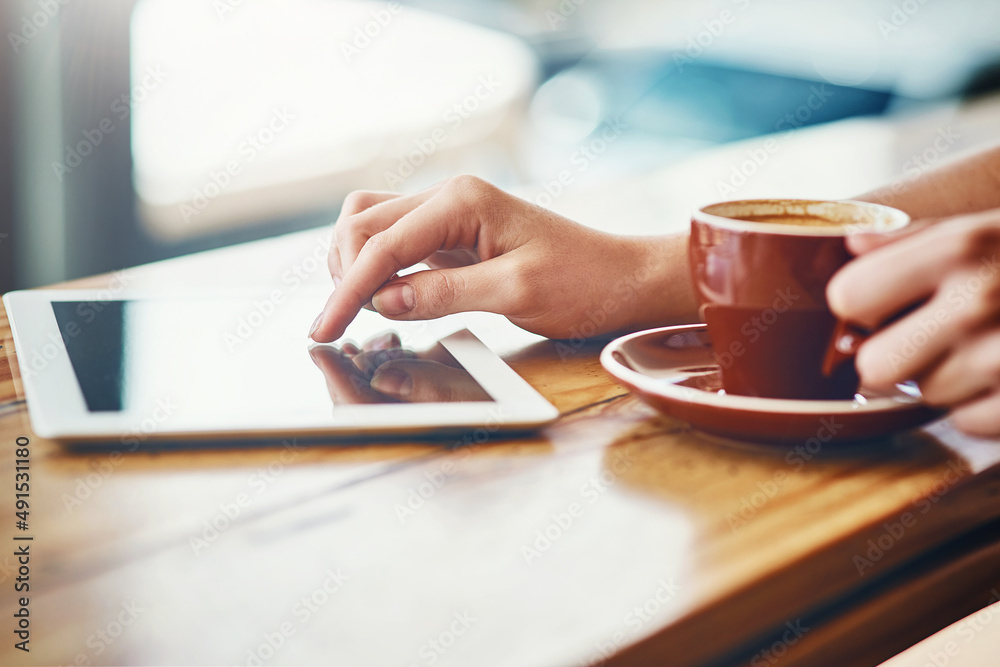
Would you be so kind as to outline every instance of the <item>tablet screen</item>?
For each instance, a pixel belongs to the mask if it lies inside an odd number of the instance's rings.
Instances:
[[[52,308],[89,412],[119,412],[164,402],[183,407],[183,413],[216,417],[279,412],[307,416],[328,414],[339,405],[394,403],[487,402],[494,400],[437,340],[463,327],[455,322],[391,322],[374,313],[363,311],[348,330],[345,340],[334,345],[312,345],[306,335],[317,305],[313,299],[200,298],[103,301],[52,301]]]

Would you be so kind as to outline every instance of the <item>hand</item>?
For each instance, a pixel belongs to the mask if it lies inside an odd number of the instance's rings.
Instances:
[[[832,280],[826,291],[831,308],[838,317],[870,327],[883,327],[861,345],[855,362],[865,386],[885,389],[905,380],[916,380],[927,403],[951,408],[955,426],[974,435],[1000,436],[1000,256],[1000,208],[948,219],[896,235],[860,235],[848,238],[849,249],[861,256],[844,267]],[[886,325],[893,316],[912,306],[911,311]]]
[[[586,337],[624,329],[693,319],[696,310],[686,259],[686,242],[680,237],[657,239],[613,236],[580,225],[502,191],[474,177],[460,176],[410,196],[358,191],[348,197],[335,228],[335,239],[329,254],[329,265],[336,288],[309,335],[319,343],[338,339],[362,307],[369,303],[385,317],[400,320],[430,319],[457,312],[477,310],[500,313],[519,326],[550,338]],[[397,272],[423,261],[432,269],[396,278]]]

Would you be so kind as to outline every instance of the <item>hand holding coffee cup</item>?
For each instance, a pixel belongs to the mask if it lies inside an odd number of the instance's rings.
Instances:
[[[860,384],[852,359],[862,334],[834,317],[826,302],[825,289],[832,276],[851,259],[844,240],[853,232],[895,232],[910,223],[903,211],[861,201],[748,200],[714,204],[698,210],[693,216],[689,251],[694,283],[700,303],[700,316],[707,325],[727,393],[772,398],[813,399],[851,399]],[[854,344],[842,345],[854,336]]]

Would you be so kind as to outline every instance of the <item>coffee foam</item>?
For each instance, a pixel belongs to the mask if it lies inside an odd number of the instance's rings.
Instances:
[[[751,222],[758,222],[772,224],[816,226],[841,226],[853,223],[840,220],[835,220],[819,216],[785,215],[763,215],[761,216],[742,216],[736,219]]]
[[[846,234],[864,232],[887,232],[902,228],[910,221],[905,213],[891,208],[865,202],[849,201],[783,200],[747,200],[720,203],[704,207],[695,217],[715,226],[739,228],[745,223],[749,225],[779,225],[790,232],[797,227],[805,234]],[[767,231],[767,227],[758,227],[757,231]]]

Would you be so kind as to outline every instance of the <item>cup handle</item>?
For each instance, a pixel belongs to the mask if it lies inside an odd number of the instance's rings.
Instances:
[[[843,320],[838,320],[825,355],[822,370],[824,377],[830,377],[843,362],[854,359],[860,345],[871,335],[871,331],[867,329]]]

